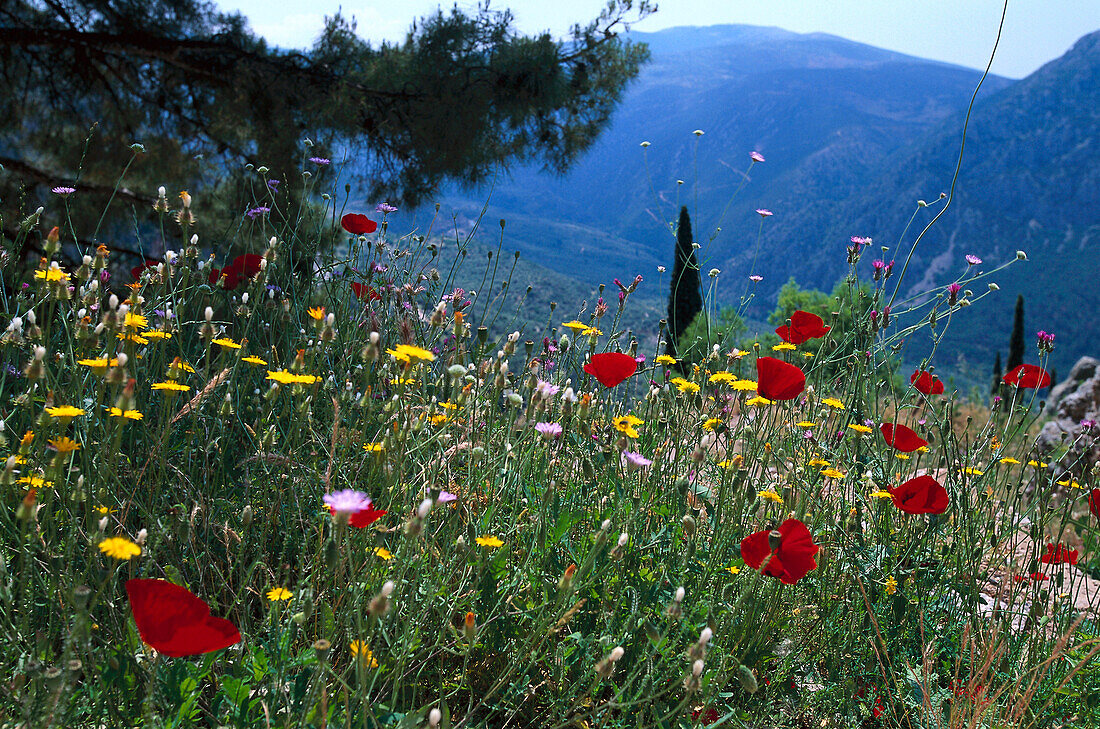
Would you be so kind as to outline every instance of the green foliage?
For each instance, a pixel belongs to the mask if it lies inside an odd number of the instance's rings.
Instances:
[[[676,232],[676,242],[668,308],[668,332],[673,356],[678,356],[675,347],[696,317],[703,309],[703,305],[699,267],[695,251],[695,241],[692,233],[690,217],[686,206],[682,206],[680,212]]]
[[[748,329],[746,324],[735,308],[728,307],[720,311],[712,320],[705,310],[698,313],[680,337],[675,350],[682,359],[691,362],[703,361],[714,345],[727,350],[741,343]]]
[[[577,25],[566,40],[517,34],[511,14],[480,5],[475,12],[438,12],[415,23],[403,43],[374,46],[358,37],[355,24],[337,13],[310,50],[273,49],[251,31],[242,15],[222,12],[206,0],[152,0],[142,3],[107,0],[13,1],[0,12],[0,77],[7,91],[0,98],[0,126],[6,142],[0,153],[0,215],[10,222],[48,200],[50,187],[63,182],[79,188],[69,212],[89,219],[110,201],[145,207],[156,202],[150,192],[165,179],[189,179],[210,200],[240,199],[246,182],[241,167],[263,168],[290,209],[300,205],[309,176],[332,174],[322,165],[302,165],[303,157],[354,156],[367,198],[400,200],[409,205],[425,199],[446,182],[473,183],[516,161],[541,162],[548,169],[563,172],[592,144],[647,56],[646,48],[618,35],[628,21],[651,13],[648,0],[614,0],[591,22]],[[142,235],[128,226],[128,205],[115,205],[107,219],[109,229],[87,231],[94,242]],[[217,218],[217,229],[237,226],[244,211],[207,205],[206,214]],[[314,143],[303,156],[301,142],[308,136]],[[142,145],[125,168],[117,164]]]

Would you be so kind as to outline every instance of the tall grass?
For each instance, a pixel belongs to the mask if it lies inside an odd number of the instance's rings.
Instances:
[[[1073,532],[1096,535],[1083,488],[1059,488],[1037,463],[1028,434],[1038,413],[1036,390],[1013,388],[989,409],[897,386],[897,346],[933,355],[938,333],[975,295],[934,289],[882,313],[897,279],[860,281],[861,243],[847,250],[851,322],[834,321],[821,346],[710,350],[699,365],[678,369],[619,328],[634,289],[622,285],[584,315],[565,302],[527,317],[547,325],[498,334],[492,295],[508,264],[490,261],[488,288],[454,292],[463,256],[437,270],[440,247],[466,243],[431,231],[397,235],[386,222],[369,236],[342,234],[333,208],[264,212],[219,246],[223,272],[239,252],[263,257],[211,283],[200,199],[158,204],[155,223],[176,250],[125,287],[108,248],[81,251],[82,265],[64,263],[77,229],[44,234],[35,215],[7,245],[10,259],[33,239],[47,252],[38,266],[5,271],[3,355],[3,559],[0,563],[0,716],[5,724],[33,726],[663,727],[684,726],[1083,726],[1100,719],[1088,696],[1100,687],[1094,619],[1066,599],[1086,576],[1074,567],[1040,563],[1047,544]],[[161,656],[141,639],[126,598],[127,579],[159,577],[184,586],[240,628],[242,643],[191,658]],[[788,585],[745,564],[741,540],[791,519],[802,521],[820,548],[814,570]],[[803,395],[787,402],[763,402],[756,391],[757,360],[767,355],[795,363],[807,374]],[[933,474],[951,496],[945,514],[911,515],[896,508],[887,491],[920,474]],[[344,488],[365,492],[386,515],[363,529],[329,513],[321,497]],[[639,359],[638,373],[613,388],[603,387],[582,366],[608,350]],[[930,444],[908,455],[888,446],[877,428],[883,422],[908,424]],[[307,286],[299,262],[334,236]],[[115,536],[141,548],[137,556],[116,559],[103,543]],[[960,291],[978,275],[962,266]],[[80,413],[49,415],[64,405]]]

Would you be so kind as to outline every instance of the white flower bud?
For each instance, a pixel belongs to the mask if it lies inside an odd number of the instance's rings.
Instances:
[[[441,711],[437,708],[433,708],[429,713],[428,718],[429,728],[434,729],[440,724],[442,717]]]
[[[144,546],[147,539],[148,535],[147,529],[142,528],[136,536],[135,542],[140,546]]]
[[[242,294],[241,299],[242,304],[247,304],[249,299],[249,294],[250,293],[246,292]]]
[[[625,652],[621,646],[615,646],[608,655],[608,659],[612,662],[616,662],[622,658]]]
[[[674,602],[682,602],[686,594],[685,589],[681,586],[676,589],[674,596]]]
[[[36,346],[34,349],[34,359],[38,361],[42,361],[45,357],[46,351],[45,347],[41,346]]]
[[[609,519],[605,519],[602,523],[600,527],[601,531],[608,531],[611,525],[611,521]]]
[[[707,627],[702,630],[699,637],[698,643],[704,645],[710,642],[712,638],[713,634],[711,628]]]
[[[166,196],[166,188],[163,186],[159,186],[158,189],[158,197],[163,198],[167,197]]]
[[[212,307],[207,306],[204,311],[204,318],[206,322],[211,322],[213,315],[213,311]]]
[[[692,668],[692,675],[697,678],[700,677],[704,669],[704,661],[700,659],[694,662]]]
[[[629,541],[628,533],[624,532],[619,537],[617,543],[619,547],[625,547]]]
[[[98,531],[103,532],[106,528],[108,524],[108,517],[104,516],[98,522]]]
[[[417,513],[420,518],[424,518],[428,515],[431,510],[433,503],[431,499],[424,499],[419,505]]]
[[[123,368],[128,362],[128,355],[124,352],[120,352],[117,356],[118,365]]]
[[[383,585],[381,589],[379,594],[383,597],[387,598],[391,596],[395,588],[394,581],[386,581]]]
[[[116,310],[119,305],[119,300],[116,294],[111,294],[108,300],[108,305],[111,310]]]

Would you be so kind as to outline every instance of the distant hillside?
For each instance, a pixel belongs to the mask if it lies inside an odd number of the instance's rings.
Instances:
[[[1100,321],[1092,311],[1099,302],[1100,262],[1100,31],[1081,38],[1069,52],[1028,77],[979,101],[972,117],[955,202],[922,241],[907,282],[912,290],[949,282],[965,268],[964,257],[968,252],[982,257],[986,271],[1013,257],[1019,248],[1031,259],[991,278],[1002,290],[961,314],[946,337],[941,352],[951,358],[962,352],[969,365],[983,371],[990,367],[996,351],[1006,352],[1016,294],[1025,295],[1029,339],[1040,328],[1057,334],[1054,364],[1065,373],[1081,354],[1096,354],[1100,346]],[[776,219],[774,231],[784,250],[769,248],[768,266],[782,275],[798,269],[788,261],[812,254],[851,233],[870,235],[891,246],[897,241],[919,197],[932,201],[950,186],[958,152],[963,115],[955,114],[913,143],[877,163],[873,174],[841,203],[842,215],[807,208]],[[842,265],[822,272],[823,280],[841,275]],[[916,219],[921,226],[933,216],[931,208]],[[888,255],[900,258],[909,250],[904,246]]]
[[[893,248],[919,197],[932,201],[951,184],[964,111],[980,72],[916,58],[821,34],[801,35],[773,28],[713,26],[634,35],[650,44],[653,60],[627,94],[609,129],[567,177],[554,177],[526,167],[498,180],[492,190],[452,191],[444,197],[443,210],[472,219],[489,198],[488,217],[507,219],[505,248],[589,286],[670,265],[672,238],[667,226],[681,204],[689,204],[700,243],[703,269],[721,268],[719,296],[730,301],[740,293],[753,261],[763,279],[753,316],[765,316],[779,287],[794,274],[801,284],[828,288],[845,272],[843,249],[850,235],[869,235]],[[942,282],[959,270],[964,253],[975,253],[993,265],[1025,248],[1032,260],[994,279],[1003,289],[958,317],[937,360],[943,367],[964,356],[958,372],[965,379],[983,379],[997,347],[1006,345],[1016,291],[1028,300],[1028,328],[1060,332],[1055,360],[1060,369],[1097,340],[1100,324],[1074,314],[1074,305],[1096,275],[1097,185],[1098,43],[1095,35],[1084,38],[1065,56],[1020,82],[988,77],[976,106],[955,204],[920,246],[908,284]],[[775,211],[765,224],[758,253],[754,246],[760,222],[756,207]],[[767,159],[744,178],[750,151],[760,151]],[[722,218],[733,191],[748,182]]]

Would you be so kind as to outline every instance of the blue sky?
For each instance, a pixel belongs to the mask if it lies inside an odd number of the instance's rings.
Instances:
[[[997,0],[658,0],[659,11],[635,28],[648,32],[674,26],[732,23],[775,26],[798,32],[825,32],[904,53],[974,67],[984,67],[995,36],[1002,4]],[[324,16],[340,9],[357,18],[360,35],[372,40],[397,40],[403,37],[412,19],[432,12],[439,7],[449,9],[453,3],[434,0],[216,0],[224,10],[238,10],[249,18],[254,29],[280,47],[307,47],[321,30]],[[1100,28],[1100,0],[1010,0],[1005,30],[993,72],[1018,79],[1065,52],[1078,37]],[[559,35],[573,23],[592,19],[605,4],[605,0],[494,0],[493,7],[513,9],[519,29],[526,32],[549,30]],[[471,9],[476,3],[465,1],[457,5]]]

